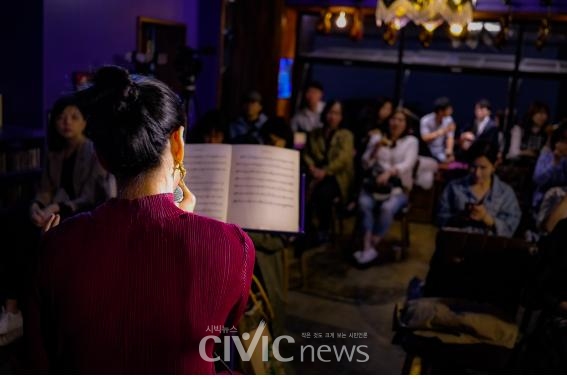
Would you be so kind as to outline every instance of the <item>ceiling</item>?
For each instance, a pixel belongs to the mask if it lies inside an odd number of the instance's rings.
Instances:
[[[354,6],[358,5],[362,7],[375,7],[376,0],[318,0],[286,0],[287,5],[296,6],[324,6],[335,5]],[[548,10],[547,6],[542,5],[542,0],[511,0],[511,8],[513,12],[532,13],[540,13],[545,14]],[[499,12],[507,12],[508,8],[505,4],[504,0],[477,0],[476,8],[478,11]],[[551,0],[552,4],[550,12],[567,12],[567,0]]]

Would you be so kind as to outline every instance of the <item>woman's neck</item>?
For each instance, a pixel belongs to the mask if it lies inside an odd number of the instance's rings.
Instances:
[[[86,138],[82,135],[81,136],[71,139],[66,140],[65,155],[68,156],[70,155],[77,150],[79,146],[80,146],[85,142]]]
[[[488,191],[490,188],[492,183],[492,179],[489,179],[489,180],[481,182],[475,183],[474,186],[475,187],[481,192],[483,193]]]
[[[133,179],[126,181],[118,182],[118,192],[117,197],[119,198],[131,200],[143,197],[168,193],[172,193],[173,185],[173,179],[162,170],[157,170],[153,172],[141,175]]]

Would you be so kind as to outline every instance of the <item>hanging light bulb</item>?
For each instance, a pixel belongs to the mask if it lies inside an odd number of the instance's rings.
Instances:
[[[487,32],[492,33],[499,33],[502,29],[501,24],[497,23],[491,23],[488,22],[484,23],[483,27]]]
[[[467,25],[467,31],[470,33],[477,33],[483,30],[483,23],[481,22],[472,22]]]
[[[348,22],[346,17],[346,13],[343,11],[341,11],[335,22],[336,26],[341,29],[345,28],[347,26]]]
[[[401,30],[402,28],[406,26],[409,20],[406,18],[399,18],[397,17],[393,19],[390,25],[391,25],[391,27],[397,31]]]
[[[440,19],[436,19],[438,20],[429,20],[421,24],[424,29],[428,32],[431,33],[432,33],[444,22]]]
[[[458,23],[452,23],[449,28],[450,34],[455,37],[459,37],[463,34],[464,30],[465,29],[463,25]]]

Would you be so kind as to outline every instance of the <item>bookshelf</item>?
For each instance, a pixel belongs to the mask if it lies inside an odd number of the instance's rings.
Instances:
[[[6,125],[0,128],[0,215],[9,214],[17,210],[28,206],[34,195],[36,185],[40,178],[42,169],[45,152],[45,135],[42,130]]]

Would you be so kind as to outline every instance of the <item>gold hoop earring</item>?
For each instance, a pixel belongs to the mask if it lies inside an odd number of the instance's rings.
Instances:
[[[174,175],[176,170],[179,170],[180,172],[180,176],[182,180],[183,180],[186,174],[186,170],[184,166],[179,162],[177,162],[173,170],[173,175]]]

